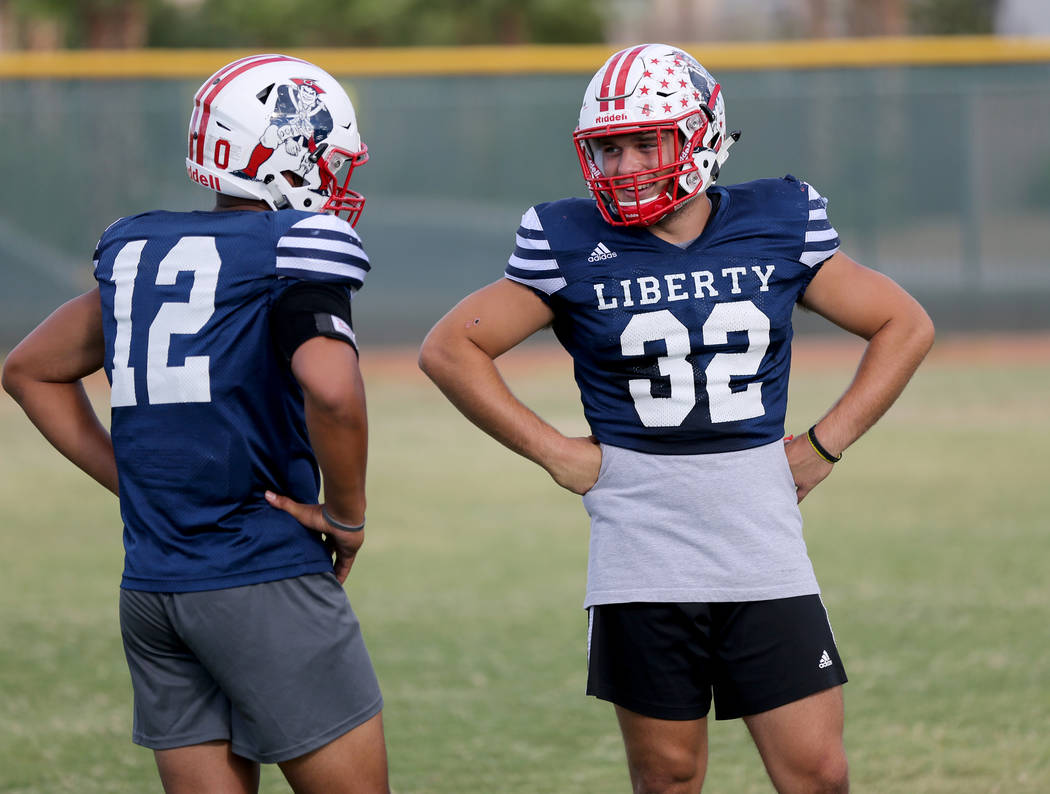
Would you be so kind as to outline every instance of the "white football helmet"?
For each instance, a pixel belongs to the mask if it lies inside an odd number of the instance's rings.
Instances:
[[[594,75],[585,93],[578,126],[573,136],[585,180],[603,216],[611,225],[649,225],[656,222],[712,185],[740,132],[726,133],[724,103],[719,83],[690,55],[675,47],[662,44],[644,44],[616,52]],[[596,139],[651,131],[673,131],[675,144],[673,158],[664,163],[662,152],[656,168],[625,175],[607,175],[603,172],[601,150]],[[645,199],[639,198],[639,189],[671,179],[667,191]],[[617,191],[635,198],[618,198]]]
[[[261,54],[237,60],[218,70],[197,91],[189,127],[187,168],[190,179],[222,194],[265,201],[273,209],[291,208],[340,215],[355,224],[366,199],[347,188],[354,169],[368,160],[367,147],[362,143],[352,102],[336,79],[310,62],[278,54]],[[298,175],[293,185],[285,176],[286,171]]]

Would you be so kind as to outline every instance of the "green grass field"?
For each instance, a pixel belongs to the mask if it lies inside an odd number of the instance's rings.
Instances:
[[[993,354],[969,355],[957,344],[941,341],[903,398],[803,505],[807,540],[851,680],[847,687],[847,742],[855,791],[915,794],[1050,792],[1050,467],[1044,458],[1050,435],[1050,344],[1021,349],[1003,338]],[[392,785],[397,794],[626,792],[625,762],[610,705],[584,697],[586,517],[578,498],[557,489],[542,471],[507,452],[460,418],[413,366],[372,356],[364,360],[372,427],[367,543],[347,584],[384,687]],[[6,395],[0,403],[0,791],[18,794],[159,792],[151,753],[130,743],[130,687],[119,640],[115,605],[122,557],[117,503],[49,449]],[[567,433],[586,432],[566,358],[512,354],[507,379],[526,401]],[[707,792],[736,794],[772,790],[741,722],[713,724]],[[801,345],[793,381],[789,431],[803,431],[845,386],[853,369],[837,356],[805,355]],[[278,771],[269,767],[262,778],[265,792],[288,791]]]

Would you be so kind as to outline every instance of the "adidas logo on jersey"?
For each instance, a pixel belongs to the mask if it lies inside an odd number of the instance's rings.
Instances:
[[[820,669],[824,669],[833,665],[833,662],[826,650],[824,650],[820,659],[818,666]]]
[[[617,253],[610,250],[605,244],[600,242],[592,252],[588,258],[588,262],[596,262],[617,257]]]

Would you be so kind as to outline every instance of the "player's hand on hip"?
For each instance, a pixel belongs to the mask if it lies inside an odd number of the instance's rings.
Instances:
[[[819,457],[813,449],[807,438],[805,433],[797,436],[790,436],[784,440],[785,450],[796,489],[798,503],[801,503],[808,493],[829,475],[833,469],[833,465]]]
[[[554,480],[563,487],[577,494],[584,494],[592,488],[597,480],[600,472],[602,457],[600,446],[593,436],[566,438],[558,459],[547,468]]]
[[[333,556],[333,573],[341,584],[345,582],[356,559],[356,555],[364,540],[364,531],[349,532],[330,529],[325,533],[325,546]]]
[[[323,516],[321,505],[299,503],[287,497],[267,490],[264,497],[271,506],[286,512],[308,529],[323,535],[326,547],[333,556],[333,572],[340,583],[344,583],[351,569],[357,553],[364,541],[364,530],[352,532],[336,530],[330,526]]]

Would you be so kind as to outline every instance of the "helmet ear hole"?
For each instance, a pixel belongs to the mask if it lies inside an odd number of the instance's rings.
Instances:
[[[305,180],[303,178],[298,172],[290,170],[282,170],[282,175],[291,186],[296,187],[301,187],[305,184]],[[272,175],[267,175],[270,177],[268,181],[272,181]]]

